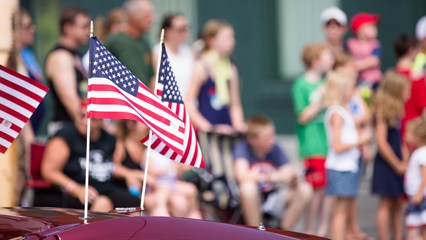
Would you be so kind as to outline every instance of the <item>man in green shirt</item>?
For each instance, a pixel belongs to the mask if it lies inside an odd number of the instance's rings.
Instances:
[[[147,40],[143,35],[149,31],[155,16],[154,16],[152,3],[148,0],[129,0],[124,3],[124,9],[126,13],[128,21],[127,27],[125,31],[111,36],[105,41],[104,46],[143,83],[148,86],[154,75],[153,68],[151,62],[151,50]]]
[[[305,232],[309,234],[314,234],[315,220],[318,210],[322,209],[322,217],[318,229],[317,235],[323,236],[327,233],[329,210],[331,206],[329,201],[324,201],[324,197],[326,182],[326,176],[325,163],[327,152],[327,142],[324,123],[324,116],[323,99],[325,88],[325,83],[323,75],[331,69],[334,63],[334,59],[332,54],[325,44],[310,44],[303,49],[302,57],[307,69],[303,75],[296,79],[292,87],[292,96],[296,118],[296,131],[299,141],[299,147],[300,155],[304,162],[306,173],[305,178],[307,182],[311,183],[314,188],[314,195],[308,210],[306,219]],[[321,201],[323,203],[322,207],[320,208]]]

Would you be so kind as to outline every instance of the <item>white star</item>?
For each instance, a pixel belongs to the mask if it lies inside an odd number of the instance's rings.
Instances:
[[[119,67],[120,71],[122,68],[120,65]]]
[[[172,97],[172,95],[169,95],[170,100]]]
[[[170,90],[167,90],[167,94],[170,94]]]
[[[168,81],[169,80],[169,76],[166,76],[166,80]]]
[[[123,84],[123,87],[126,88],[127,87],[126,84]]]
[[[179,96],[179,100],[181,100],[181,96]]]
[[[103,52],[100,52],[100,56],[103,56]]]
[[[92,73],[93,71],[94,75],[96,73],[96,69],[93,69]]]
[[[99,64],[95,61],[94,64],[95,65]]]
[[[131,88],[131,91],[134,92],[134,88]]]
[[[98,66],[98,70],[101,70],[101,68],[102,67]]]
[[[108,56],[108,60],[111,60],[111,58],[112,57]]]
[[[162,77],[161,75],[160,80],[163,81],[164,79],[163,75]]]
[[[165,85],[165,88],[168,89],[168,87],[169,86]]]
[[[119,73],[117,73],[117,76],[120,77],[122,75]]]
[[[117,67],[116,68],[115,66],[114,71],[117,71]]]
[[[128,79],[127,75],[125,78],[126,82]]]
[[[119,84],[119,81],[118,80],[114,81],[117,83],[115,84]]]
[[[166,61],[163,61],[163,65],[167,64],[166,63]]]
[[[175,95],[174,97],[175,101],[177,97]]]
[[[114,61],[111,62],[112,66],[116,65],[115,64]]]
[[[163,54],[163,59],[165,56],[165,54]]]
[[[100,44],[99,41],[97,41],[95,42],[99,45]]]
[[[164,71],[166,70],[162,69],[162,73],[164,73]]]
[[[99,51],[99,47],[96,47],[96,50]]]
[[[169,72],[169,75],[171,75],[171,72]]]
[[[115,78],[116,78],[116,75],[114,73],[112,77]]]
[[[106,62],[108,60],[105,58],[102,59]]]
[[[120,81],[123,82],[124,81],[121,77]]]
[[[109,67],[110,65],[108,62],[106,66]]]
[[[108,71],[111,73],[114,71],[111,69]]]
[[[102,68],[105,69],[105,65],[102,65]]]
[[[99,59],[99,62],[102,63],[103,62],[102,59]]]
[[[172,91],[173,96],[175,93],[175,91]]]

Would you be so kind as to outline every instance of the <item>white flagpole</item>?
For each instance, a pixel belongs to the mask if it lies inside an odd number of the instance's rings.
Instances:
[[[141,204],[140,206],[142,211],[144,210],[144,202],[146,189],[146,185],[148,169],[149,164],[150,154],[152,136],[152,132],[150,129],[149,134],[149,136],[147,152],[145,165],[144,172],[144,178],[142,192],[141,200]],[[159,55],[158,56],[156,76],[155,81],[155,85],[154,94],[157,95],[157,91],[159,72],[161,62],[162,52],[162,45],[164,38],[164,29],[162,29],[160,37]],[[142,216],[142,212],[141,213]]]
[[[88,197],[89,177],[89,167],[90,147],[90,125],[91,121],[90,117],[88,118],[87,119],[87,130],[86,149],[86,162],[85,191],[85,195],[84,214],[84,220],[87,224],[87,220],[91,218],[89,217],[88,216]],[[91,21],[90,30],[90,39],[93,35],[93,21]],[[89,90],[87,93],[87,97],[89,100]],[[89,109],[87,109],[87,114],[89,113]]]

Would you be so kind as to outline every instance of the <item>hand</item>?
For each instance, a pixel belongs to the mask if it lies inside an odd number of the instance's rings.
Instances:
[[[361,145],[367,143],[371,140],[372,136],[372,131],[370,129],[366,129],[360,134],[359,139],[359,144]]]
[[[125,178],[126,184],[129,187],[133,185],[139,189],[141,189],[143,180],[144,178],[144,174],[142,171],[138,170],[131,170],[126,176]]]
[[[224,135],[229,135],[235,132],[234,131],[234,130],[231,125],[225,124],[217,124],[213,126],[213,132],[214,132]]]
[[[85,186],[80,184],[78,184],[69,194],[79,199],[79,200],[84,206],[85,202]],[[98,191],[94,188],[91,186],[89,186],[88,189],[88,203],[93,203],[99,195]]]
[[[423,199],[423,192],[421,191],[417,193],[416,193],[412,199],[413,204],[416,206],[420,205]]]
[[[407,164],[408,163],[404,162],[400,161],[402,162],[398,162],[394,170],[395,170],[395,172],[399,175],[404,175],[406,171],[407,165]]]
[[[248,129],[248,127],[246,123],[245,122],[241,122],[240,124],[234,126],[234,128],[237,132],[242,133],[246,133]]]
[[[290,188],[296,188],[298,184],[299,176],[297,172],[295,172],[291,175],[290,180],[288,184]]]

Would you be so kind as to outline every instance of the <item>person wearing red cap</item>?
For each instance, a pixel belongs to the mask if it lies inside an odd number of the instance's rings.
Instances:
[[[350,28],[356,36],[356,38],[351,38],[347,40],[346,45],[348,51],[356,60],[356,65],[360,71],[359,76],[360,83],[367,85],[374,88],[382,77],[382,73],[380,69],[380,60],[381,48],[380,43],[377,39],[378,32],[376,24],[381,20],[378,14],[358,13],[353,16],[350,21]]]

